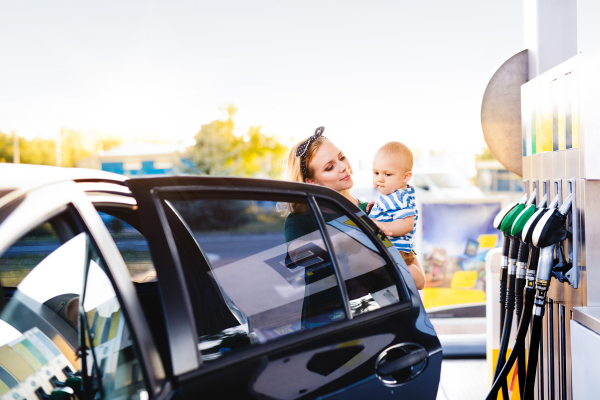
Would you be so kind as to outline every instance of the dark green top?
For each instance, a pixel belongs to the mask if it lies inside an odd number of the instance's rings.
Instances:
[[[367,208],[368,202],[364,202],[360,200],[358,200],[358,207],[364,212],[368,215],[367,210]]]

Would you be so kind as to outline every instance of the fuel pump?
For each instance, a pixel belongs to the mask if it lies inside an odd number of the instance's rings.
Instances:
[[[519,297],[525,254],[519,257],[515,287],[515,318],[519,320],[516,344],[494,385],[493,395],[498,392],[508,371],[514,366],[520,379],[526,373],[524,389],[519,378],[519,387],[523,398],[528,399],[534,392],[537,399],[600,399],[597,382],[600,375],[600,287],[600,204],[596,199],[600,198],[600,119],[594,111],[598,105],[600,86],[600,48],[597,32],[589,28],[597,25],[600,9],[595,2],[571,1],[550,2],[546,1],[526,1],[525,32],[527,48],[504,62],[490,80],[482,101],[481,118],[484,135],[489,148],[499,162],[508,170],[522,177],[524,191],[529,194],[536,191],[539,203],[545,193],[549,204],[556,194],[560,205],[571,195],[570,211],[547,205],[547,210],[538,209],[529,218],[519,237],[531,247],[522,310]],[[494,310],[494,332],[489,332],[490,354],[497,354],[499,329],[496,324],[507,315],[497,316],[497,286],[488,281],[487,290],[487,308]],[[501,264],[496,250],[486,264],[487,271],[496,274],[500,268],[508,266],[508,258]],[[535,289],[535,311],[528,310],[526,304]],[[502,285],[505,300],[507,287],[506,280]],[[525,350],[532,355],[527,361],[523,355]],[[527,324],[527,314],[532,312],[531,321]],[[555,277],[560,283],[549,285]],[[514,222],[515,231],[521,228]]]
[[[545,195],[540,202],[538,210],[532,213],[533,208],[528,206],[523,210],[522,214],[517,217],[513,225],[515,234],[520,235],[523,245],[520,249],[519,262],[521,270],[516,274],[521,276],[525,275],[525,284],[524,303],[514,346],[509,358],[498,375],[486,399],[496,399],[498,391],[502,385],[506,383],[506,377],[518,357],[520,360],[519,383],[520,393],[524,393],[526,381],[524,378],[525,366],[524,352],[525,346],[525,340],[528,329],[533,307],[536,287],[536,273],[538,266],[540,251],[539,247],[532,246],[528,267],[525,271],[522,271],[527,264],[525,263],[527,253],[526,246],[534,244],[533,239],[535,229],[542,218],[549,211],[553,211],[558,203],[558,196],[555,197],[549,208],[542,208],[546,205],[547,199]],[[505,394],[503,398],[508,398]]]

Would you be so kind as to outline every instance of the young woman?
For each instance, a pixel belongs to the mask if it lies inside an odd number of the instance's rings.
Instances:
[[[366,213],[369,204],[356,199],[349,191],[353,186],[352,168],[349,161],[342,151],[323,135],[324,127],[319,127],[311,137],[296,144],[290,151],[286,161],[285,176],[287,180],[325,186],[337,191]],[[289,206],[291,212],[286,220],[285,232],[288,243],[310,232],[318,231],[318,227],[312,217],[302,209],[305,205],[293,204]],[[411,265],[409,269],[418,289],[423,289],[425,282],[424,272],[416,260],[415,265]],[[385,234],[390,235],[392,233],[382,229]]]

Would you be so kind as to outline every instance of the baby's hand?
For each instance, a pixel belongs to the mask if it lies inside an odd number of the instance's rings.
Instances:
[[[375,201],[370,201],[372,202],[369,202],[366,208],[367,214],[369,214],[375,203]]]
[[[392,232],[386,228],[384,224],[379,221],[372,219],[372,220],[377,227],[387,236],[393,236]]]

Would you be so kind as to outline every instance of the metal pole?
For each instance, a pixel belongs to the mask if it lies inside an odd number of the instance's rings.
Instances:
[[[13,163],[15,164],[19,164],[20,162],[20,153],[19,142],[19,138],[16,132],[13,131]]]

